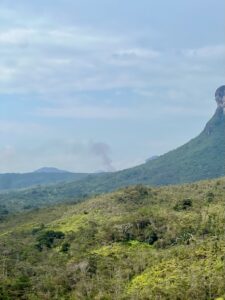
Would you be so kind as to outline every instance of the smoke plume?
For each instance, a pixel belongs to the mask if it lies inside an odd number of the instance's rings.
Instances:
[[[90,143],[90,149],[91,153],[101,158],[103,165],[106,171],[113,171],[115,170],[113,166],[112,165],[112,161],[110,157],[110,154],[111,150],[109,145],[105,143],[100,142]]]

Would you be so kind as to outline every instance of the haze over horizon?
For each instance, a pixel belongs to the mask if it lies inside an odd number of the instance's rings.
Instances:
[[[142,163],[149,157],[162,154],[184,143],[199,134],[216,109],[214,95],[215,89],[224,84],[224,54],[225,50],[224,31],[225,24],[224,15],[225,4],[223,0],[213,1],[209,0],[185,1],[172,0],[168,2],[147,0],[139,2],[103,0],[89,1],[55,0],[54,4],[49,1],[13,1],[0,2],[0,138],[0,172],[23,172],[32,171],[43,166],[50,166],[77,172],[93,172],[97,170],[118,170]]]

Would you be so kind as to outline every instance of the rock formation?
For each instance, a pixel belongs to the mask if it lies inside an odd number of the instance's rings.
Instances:
[[[225,85],[224,85],[220,87],[216,90],[215,94],[215,98],[219,109],[223,108],[222,109],[224,114],[225,114]]]

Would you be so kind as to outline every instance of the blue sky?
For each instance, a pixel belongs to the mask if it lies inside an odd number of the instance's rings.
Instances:
[[[118,170],[144,162],[146,158],[164,153],[184,143],[199,133],[215,110],[214,93],[215,89],[224,83],[225,49],[225,20],[224,16],[225,4],[223,0],[157,0],[122,0],[73,0],[6,1],[2,0],[0,6],[0,172],[24,172],[33,170],[42,166],[51,166],[81,172],[93,172],[99,170]]]

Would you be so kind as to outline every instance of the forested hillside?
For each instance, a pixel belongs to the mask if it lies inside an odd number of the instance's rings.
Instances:
[[[6,300],[27,299],[31,300],[46,299],[66,299],[70,300],[81,299],[114,299],[140,299],[167,299],[171,300],[190,299],[223,299],[225,292],[225,178],[178,186],[148,188],[140,185],[123,189],[113,193],[98,196],[79,204],[62,205],[22,214],[5,216],[0,224],[0,299]]]
[[[225,175],[225,116],[222,108],[218,107],[214,116],[207,124],[202,133],[197,137],[186,144],[166,154],[137,167],[118,172],[97,174],[89,175],[81,174],[84,178],[81,179],[79,173],[76,181],[49,186],[35,187],[21,191],[17,191],[10,193],[4,193],[0,194],[0,204],[4,206],[8,211],[30,209],[61,202],[80,201],[88,196],[114,191],[118,188],[136,184],[146,184],[156,186],[192,182],[203,179],[218,178]],[[30,180],[33,180],[31,175]]]

